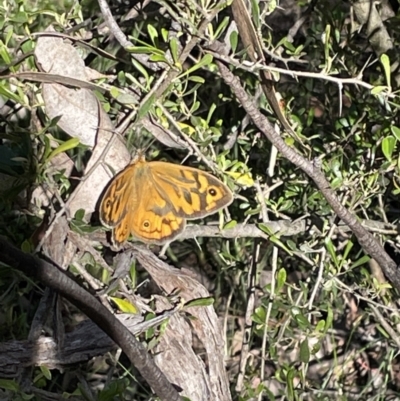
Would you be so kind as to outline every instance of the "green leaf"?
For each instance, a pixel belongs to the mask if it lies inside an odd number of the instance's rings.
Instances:
[[[350,240],[348,240],[346,244],[345,250],[344,250],[340,265],[340,268],[342,268],[344,263],[345,263],[350,252],[353,247],[354,243]]]
[[[209,124],[210,126],[210,122],[213,114],[217,107],[215,103],[213,103],[209,108],[206,121],[208,126]]]
[[[142,64],[138,62],[138,61],[133,58],[131,60],[133,66],[143,75],[146,80],[147,84],[150,80],[150,78],[148,74],[146,69],[142,66]]]
[[[232,50],[233,53],[235,53],[237,48],[238,42],[238,35],[237,31],[232,31],[229,38],[230,39],[230,43]]]
[[[115,297],[110,297],[111,300],[116,304],[120,311],[125,312],[123,313],[137,314],[138,312],[138,308],[130,302],[127,300]]]
[[[155,44],[155,39],[158,38],[158,33],[157,31],[152,25],[148,24],[147,27],[148,33],[153,44],[154,46]]]
[[[210,64],[212,63],[213,57],[211,54],[206,54],[199,62],[193,66],[177,77],[175,79],[176,81],[185,76],[197,70]]]
[[[270,241],[279,247],[284,250],[289,254],[287,255],[293,255],[292,251],[280,240],[278,236],[274,235],[269,237]]]
[[[78,209],[75,214],[74,218],[78,221],[83,221],[85,214],[85,210],[83,209]]]
[[[277,275],[277,280],[276,293],[279,293],[285,284],[286,283],[287,275],[286,271],[284,268],[280,268]]]
[[[46,366],[42,365],[41,364],[40,369],[43,375],[47,380],[51,380],[52,379],[52,375],[51,372]]]
[[[191,80],[190,81],[202,84],[205,82],[204,78],[197,76],[191,76],[187,78],[189,79],[187,80]]]
[[[378,86],[380,85],[376,86],[372,89],[371,90],[371,94],[374,95],[378,95],[382,93],[382,92],[386,92],[388,91],[388,87],[386,86]]]
[[[268,235],[270,236],[274,235],[274,233],[271,228],[268,225],[261,223],[259,224],[259,228],[263,231]]]
[[[169,31],[167,29],[163,28],[161,28],[161,35],[164,42],[168,42]]]
[[[310,359],[310,352],[307,338],[305,338],[300,344],[300,361],[303,363],[308,363]]]
[[[155,55],[156,54],[157,54],[163,57],[164,53],[163,51],[152,46],[130,46],[125,48],[128,52],[135,53],[142,53]]]
[[[260,14],[259,1],[257,0],[251,0],[251,7],[252,21],[254,25],[254,28],[252,29],[256,29],[260,28],[261,23],[260,18]]]
[[[0,95],[2,95],[5,97],[18,103],[26,103],[18,95],[11,91],[7,88],[4,85],[0,84]],[[0,55],[1,57],[1,53]]]
[[[59,154],[75,148],[79,145],[80,141],[78,138],[72,138],[64,142],[50,153],[46,160],[47,162],[49,161],[57,155]]]
[[[321,333],[323,333],[325,330],[325,324],[326,324],[325,320],[322,319],[321,321],[320,319],[315,327],[315,331]]]
[[[149,57],[149,61],[156,62],[163,62],[167,64],[169,64],[168,60],[167,59],[164,54],[154,54]]]
[[[398,140],[400,140],[400,128],[397,127],[392,125],[390,128],[392,133],[396,138]]]
[[[299,56],[303,50],[305,46],[303,45],[299,45],[301,46],[298,46],[295,50],[293,55],[295,56]]]
[[[19,12],[10,18],[10,21],[15,22],[19,24],[23,24],[28,22],[29,20],[28,14],[27,13],[23,11],[19,11]]]
[[[0,388],[13,391],[20,391],[19,384],[13,380],[1,379],[0,380]]]
[[[118,102],[122,104],[129,105],[134,105],[137,101],[136,97],[132,95],[126,93],[122,93],[117,96],[117,98]]]
[[[308,320],[302,313],[299,309],[295,307],[295,308],[292,309],[292,315],[293,315],[295,320],[299,326],[302,330],[305,330],[310,328],[310,324]]]
[[[200,108],[201,104],[199,101],[194,101],[190,109],[190,113],[193,114]],[[192,77],[189,77],[189,79],[190,81]]]
[[[213,36],[212,41],[216,40],[222,33],[224,31],[230,20],[228,16],[225,16],[225,17],[218,27],[217,28]]]
[[[355,262],[351,264],[351,269],[354,269],[364,265],[368,263],[370,260],[371,259],[370,256],[366,255],[365,255],[359,259]]]
[[[131,265],[129,272],[131,283],[131,285],[134,289],[137,285],[137,273],[136,264],[134,260],[133,263]]]
[[[112,86],[110,90],[110,95],[115,99],[117,99],[120,93],[119,89],[117,87],[113,86]]]
[[[25,253],[30,253],[34,251],[33,245],[30,240],[24,240],[21,245],[21,250]]]
[[[324,242],[327,249],[336,267],[340,266],[339,265],[339,262],[337,257],[335,248],[332,242],[330,237],[325,237]]]
[[[282,41],[283,41],[283,44],[285,48],[293,54],[295,51],[296,50],[293,44],[287,41],[285,37]]]
[[[289,401],[293,401],[295,400],[295,396],[294,387],[295,387],[294,383],[295,373],[294,368],[290,367],[286,375],[286,382],[287,386],[286,390],[287,398]]]
[[[8,28],[9,28],[7,34],[6,33],[5,43],[6,47],[9,43],[9,42],[13,36],[14,33],[13,26],[10,25]]]
[[[178,43],[176,38],[174,36],[172,39],[171,37],[170,44],[169,42],[172,57],[175,64],[179,62],[178,47]]]
[[[260,324],[265,324],[266,316],[265,308],[261,306],[256,308],[254,313],[252,315],[252,319],[255,323]]]
[[[388,56],[389,55],[383,54],[380,56],[380,60],[384,70],[387,85],[390,89],[391,85],[391,75],[390,60]]]
[[[390,161],[392,160],[392,156],[397,142],[396,138],[390,135],[384,138],[381,145],[382,151],[387,160]]]
[[[214,304],[215,300],[213,297],[207,297],[205,298],[200,298],[192,300],[184,304],[184,306],[185,308],[197,306],[209,306]]]
[[[138,110],[137,119],[140,119],[146,115],[148,115],[147,114],[153,105],[153,104],[155,100],[155,96],[153,93],[145,102],[142,107]]]
[[[225,229],[229,229],[233,228],[237,226],[237,222],[236,220],[232,220],[228,222],[224,225],[223,229],[224,228]]]

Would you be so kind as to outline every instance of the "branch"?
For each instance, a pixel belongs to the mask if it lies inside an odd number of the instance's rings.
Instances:
[[[179,240],[200,237],[219,237],[231,239],[232,238],[263,238],[268,240],[270,236],[253,224],[237,224],[235,227],[227,229],[219,229],[218,225],[197,225],[195,224],[186,226],[185,230],[179,235]],[[307,224],[312,222],[309,220],[304,219],[296,221],[288,220],[271,221],[264,224],[266,225],[271,232],[280,236],[293,236],[306,231]]]
[[[245,60],[241,61],[230,56],[225,55],[224,53],[205,49],[206,52],[212,55],[215,59],[223,61],[238,68],[251,73],[257,73],[260,71],[267,71],[276,72],[293,77],[301,77],[319,79],[335,83],[340,87],[344,85],[357,85],[365,88],[371,90],[375,88],[375,86],[364,81],[359,76],[351,78],[346,78],[336,77],[332,75],[328,75],[322,72],[297,71],[266,65],[262,65],[259,63],[250,62]],[[380,93],[391,98],[396,98],[395,94],[384,91]]]

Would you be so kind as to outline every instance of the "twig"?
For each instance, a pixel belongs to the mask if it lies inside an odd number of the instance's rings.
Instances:
[[[239,366],[239,371],[236,384],[235,389],[239,395],[243,390],[243,384],[245,376],[248,357],[249,357],[251,340],[251,333],[253,325],[252,319],[252,315],[254,311],[256,293],[257,267],[260,251],[260,241],[255,241],[254,246],[251,263],[247,276],[247,296],[246,309],[244,319],[244,326]]]
[[[397,331],[392,328],[392,327],[385,319],[382,315],[378,308],[373,305],[370,304],[369,306],[371,309],[375,317],[386,331],[388,334],[390,339],[394,341],[394,342],[399,349],[400,346],[400,337]]]
[[[205,49],[205,52],[212,54],[215,59],[223,61],[238,68],[252,73],[256,73],[259,71],[266,70],[279,73],[293,77],[302,77],[319,79],[335,83],[340,86],[347,85],[358,85],[370,90],[375,86],[361,80],[360,77],[352,78],[344,78],[336,77],[319,72],[295,71],[266,65],[262,65],[259,63],[254,63],[247,61],[241,61],[232,57],[224,55],[222,51],[218,52],[207,49]],[[393,93],[389,93],[382,91],[381,93],[390,98],[394,98],[397,96]]]
[[[260,379],[263,383],[265,379],[265,363],[267,354],[266,349],[267,349],[268,331],[268,325],[275,299],[276,275],[278,263],[278,247],[273,245],[272,259],[271,257],[272,272],[271,277],[272,275],[271,284],[270,295],[267,310],[267,312],[265,316],[262,341],[261,350],[262,359],[261,357],[261,366]],[[263,395],[265,395],[265,391],[261,391],[258,397],[258,401],[262,400]]]
[[[313,307],[313,303],[315,298],[318,291],[318,289],[322,281],[324,268],[325,264],[326,249],[322,248],[320,252],[320,260],[317,278],[310,296],[308,303],[308,310],[311,311]]]
[[[247,237],[248,238],[260,238],[269,239],[269,236],[265,232],[261,230],[254,224],[247,224],[237,224],[235,227],[227,229],[220,229],[218,225],[188,225],[178,239],[185,239],[199,237],[206,237],[239,238]],[[306,222],[302,221],[294,222],[286,220],[281,220],[277,221],[269,221],[265,224],[273,233],[285,236],[291,236],[306,231]]]

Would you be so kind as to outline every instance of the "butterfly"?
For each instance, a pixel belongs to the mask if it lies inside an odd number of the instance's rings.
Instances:
[[[128,166],[114,177],[107,186],[100,205],[99,214],[101,223],[106,227],[112,229],[111,241],[116,247],[120,247],[131,235],[142,242],[162,245],[175,239],[185,229],[186,219],[197,219],[210,215],[227,206],[233,201],[233,194],[226,185],[210,174],[195,168],[158,161],[147,162],[143,156],[137,156]]]

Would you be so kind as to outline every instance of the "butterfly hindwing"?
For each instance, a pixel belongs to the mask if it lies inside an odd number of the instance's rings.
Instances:
[[[170,241],[181,233],[185,226],[185,220],[176,215],[168,199],[159,195],[150,177],[148,183],[141,189],[137,188],[141,193],[137,207],[132,214],[131,234],[144,242],[148,242],[161,244]]]

